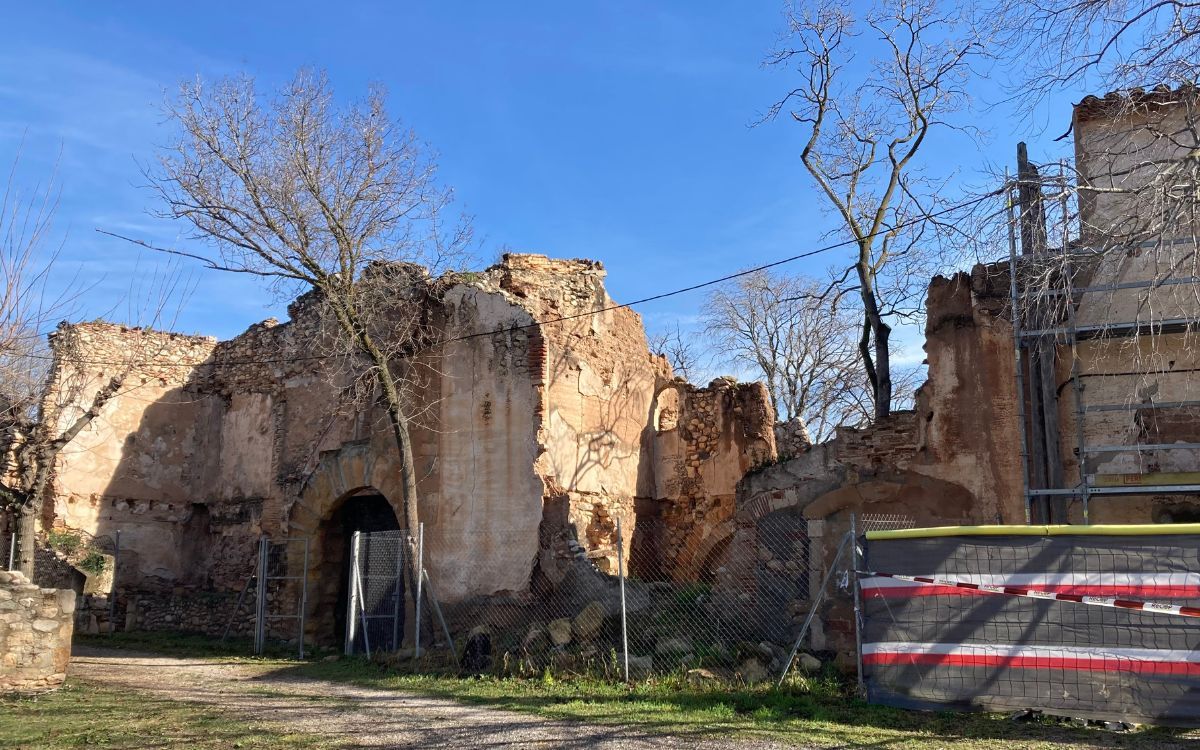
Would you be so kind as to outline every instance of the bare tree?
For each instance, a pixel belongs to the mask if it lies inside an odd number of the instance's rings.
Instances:
[[[437,182],[435,159],[419,140],[387,115],[383,91],[374,88],[363,102],[338,108],[325,74],[304,70],[272,97],[263,96],[248,77],[227,78],[209,86],[199,81],[184,84],[166,110],[178,134],[150,176],[165,206],[164,215],[191,223],[194,238],[210,243],[215,254],[184,253],[217,270],[260,276],[283,295],[311,289],[324,319],[323,352],[353,380],[382,403],[400,459],[404,525],[414,529],[418,521],[417,482],[410,429],[421,407],[410,394],[422,384],[412,359],[431,335],[416,298],[425,287],[423,266],[436,266],[460,255],[470,241],[469,223],[461,219],[448,225],[443,219],[453,194]]]
[[[648,344],[651,351],[665,357],[676,374],[689,381],[699,376],[703,365],[703,355],[700,350],[696,337],[682,330],[677,321],[648,337]]]
[[[0,383],[0,504],[17,536],[15,567],[30,576],[34,573],[36,522],[43,508],[59,454],[98,418],[108,403],[131,385],[131,376],[159,352],[162,340],[149,329],[132,329],[126,346],[100,363],[89,362],[76,327],[56,321],[76,315],[81,288],[71,279],[54,279],[59,250],[48,246],[58,194],[53,182],[26,192],[19,189],[16,159],[0,201]],[[147,298],[154,304],[131,308],[132,317],[153,326],[161,323],[168,303],[182,292],[182,278],[170,270],[156,278]]]
[[[1172,87],[1194,83],[1200,76],[1200,4],[1184,0],[1001,0],[995,6],[981,7],[990,17],[983,20],[1003,28],[1002,41],[1021,62],[1012,84],[1019,99],[1040,98],[1054,91],[1085,87],[1108,91],[1124,91],[1163,84]]]
[[[872,395],[874,419],[886,417],[892,410],[894,383],[890,338],[895,317],[918,315],[928,277],[939,266],[933,241],[937,227],[931,223],[939,190],[922,174],[919,156],[933,131],[955,127],[948,118],[967,106],[966,86],[972,61],[985,52],[979,32],[955,12],[932,0],[884,0],[859,19],[852,18],[845,4],[825,0],[794,5],[788,16],[788,32],[778,50],[768,58],[767,64],[793,68],[800,82],[769,110],[766,120],[785,112],[807,132],[800,160],[854,244],[850,263],[839,273],[829,291],[855,292],[859,300],[858,352]],[[865,64],[854,59],[853,41],[862,28],[878,44],[879,56]]]
[[[728,364],[761,373],[771,394],[780,421],[802,420],[810,442],[827,440],[838,425],[859,426],[871,420],[873,405],[857,347],[859,326],[857,312],[824,300],[821,284],[810,278],[759,271],[742,277],[711,292],[704,306],[706,329]]]

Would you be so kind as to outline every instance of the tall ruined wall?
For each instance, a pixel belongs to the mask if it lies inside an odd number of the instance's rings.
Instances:
[[[835,460],[847,472],[844,486],[815,502],[807,512],[815,519],[848,512],[905,515],[924,525],[932,523],[1023,523],[1023,490],[1020,461],[1012,330],[1005,311],[1007,277],[997,276],[993,267],[977,266],[970,274],[960,273],[950,278],[936,277],[930,284],[927,301],[926,350],[929,376],[918,392],[915,410],[895,412],[890,417],[864,429],[839,429],[833,445]]]
[[[111,545],[118,529],[129,552],[124,559],[125,572],[141,579],[175,580],[188,566],[184,531],[196,500],[191,490],[198,468],[192,461],[197,445],[198,418],[207,405],[188,392],[187,385],[197,365],[207,359],[216,343],[214,339],[133,329],[102,323],[89,323],[61,329],[52,336],[52,348],[61,359],[42,407],[61,433],[77,422],[103,387],[116,382],[116,393],[58,456],[53,478],[52,501],[43,508],[43,528],[59,525],[84,530]]]
[[[438,367],[437,420],[418,450],[418,474],[424,476],[420,510],[426,525],[425,542],[440,591],[444,588],[450,598],[526,589],[537,552],[545,485],[534,469],[538,453],[537,436],[545,414],[537,392],[544,377],[540,331],[527,327],[534,321],[529,311],[483,279],[475,284],[454,286],[442,300],[447,338],[459,338],[441,350]]]
[[[1077,456],[1077,415],[1070,387],[1063,390],[1059,414],[1067,484],[1077,484],[1085,474],[1091,485],[1123,491],[1119,496],[1094,496],[1090,505],[1091,521],[1112,523],[1187,520],[1200,517],[1200,494],[1131,494],[1138,485],[1195,485],[1200,479],[1200,452],[1184,448],[1129,450],[1132,446],[1200,443],[1200,411],[1194,405],[1200,398],[1200,358],[1194,345],[1195,321],[1200,315],[1200,302],[1190,278],[1198,276],[1194,196],[1179,187],[1193,181],[1196,141],[1196,89],[1158,89],[1087,98],[1075,107],[1073,127],[1080,187],[1081,241],[1092,254],[1079,256],[1075,286],[1097,290],[1080,295],[1074,322],[1082,331],[1077,350],[1083,417],[1084,456]],[[1060,347],[1058,381],[1070,383],[1070,351]],[[1082,510],[1077,503],[1067,509],[1071,521],[1082,522]]]
[[[1163,89],[1087,97],[1074,108],[1072,127],[1075,149],[1075,167],[1081,188],[1079,203],[1082,244],[1098,248],[1113,240],[1154,240],[1160,235],[1191,240],[1195,237],[1194,200],[1178,187],[1196,178],[1186,162],[1200,143],[1196,133],[1196,91],[1193,87],[1176,90]],[[1172,178],[1173,171],[1182,169],[1184,173]]]
[[[659,544],[665,573],[685,581],[708,577],[723,563],[736,509],[737,485],[748,471],[775,461],[774,414],[766,387],[761,383],[738,384],[730,379],[717,379],[704,389],[677,380],[663,387],[658,394],[654,419],[653,495],[663,530]]]
[[[542,256],[510,256],[506,258],[499,283],[506,292],[518,298],[536,320],[546,321],[540,328],[542,381],[537,388],[542,419],[538,435],[539,454],[535,467],[545,485],[545,498],[565,502],[566,517],[581,541],[595,553],[595,559],[614,561],[616,517],[620,516],[628,529],[634,520],[634,500],[649,481],[644,452],[646,431],[656,386],[667,374],[664,364],[650,354],[639,316],[626,308],[617,308],[602,284],[606,273],[599,262],[551,260]]]
[[[1007,314],[1007,279],[990,266],[977,266],[971,273],[932,279],[927,298],[926,352],[929,377],[917,393],[915,410],[900,411],[864,429],[839,428],[835,439],[744,480],[736,503],[748,523],[772,513],[788,510],[803,514],[826,541],[835,545],[851,515],[900,515],[913,519],[918,525],[1020,523],[1024,521],[1012,331]]]
[[[615,569],[615,523],[621,517],[632,540],[651,539],[666,574],[697,575],[713,567],[713,549],[728,525],[737,481],[749,468],[775,460],[769,399],[761,386],[718,381],[706,389],[675,382],[665,361],[649,352],[639,317],[607,296],[600,263],[508,254],[500,264],[482,272],[432,278],[408,266],[421,319],[435,332],[433,345],[392,366],[413,377],[406,393],[427,565],[444,601],[528,590],[534,577],[562,578],[558,567],[580,547],[599,570]],[[347,374],[334,365],[319,317],[319,302],[310,293],[289,307],[290,322],[264,321],[229,341],[168,336],[135,390],[119,395],[58,464],[54,507],[47,510],[44,527],[63,525],[106,538],[122,531],[117,622],[138,626],[219,630],[250,569],[259,535],[311,539],[307,570],[297,552],[285,561],[292,575],[308,577],[312,632],[332,633],[345,577],[347,522],[339,515],[352,497],[379,496],[403,519],[398,451],[385,413],[369,399],[349,400]],[[141,335],[115,326],[73,327],[82,361],[105,361]],[[77,411],[99,387],[106,372],[66,366],[59,375],[87,381],[63,402]]]

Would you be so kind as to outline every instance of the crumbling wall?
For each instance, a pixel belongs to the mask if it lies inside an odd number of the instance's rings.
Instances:
[[[598,565],[615,570],[616,520],[620,516],[626,529],[634,527],[634,499],[649,476],[643,466],[643,440],[657,383],[667,374],[664,364],[650,353],[639,315],[626,308],[618,308],[604,288],[605,269],[598,261],[556,260],[543,256],[509,254],[498,270],[500,288],[524,305],[533,319],[540,320],[542,380],[536,385],[542,419],[537,438],[539,454],[534,467],[544,483],[544,499],[567,498],[568,516],[578,538]]]
[[[1083,424],[1084,457],[1076,457],[1077,417],[1069,388],[1060,404],[1067,482],[1077,483],[1086,475],[1090,485],[1122,492],[1117,496],[1094,495],[1090,508],[1092,522],[1115,523],[1189,518],[1200,509],[1200,493],[1132,494],[1138,485],[1195,485],[1200,479],[1200,452],[1184,448],[1127,450],[1137,444],[1200,443],[1200,419],[1188,404],[1197,401],[1199,360],[1194,343],[1194,322],[1200,313],[1195,285],[1187,278],[1196,276],[1196,226],[1192,199],[1176,188],[1189,180],[1195,151],[1195,87],[1161,87],[1086,98],[1075,107],[1073,125],[1080,196],[1080,242],[1092,256],[1076,266],[1080,274],[1073,286],[1098,290],[1080,295],[1075,324],[1084,329],[1078,347],[1079,379],[1086,408]],[[1069,383],[1070,350],[1060,348],[1060,382]],[[1082,510],[1076,503],[1068,509],[1072,521],[1082,521]]]
[[[209,357],[216,343],[214,339],[135,329],[98,322],[60,328],[51,339],[57,358],[43,410],[61,433],[90,406],[97,392],[112,381],[119,384],[116,394],[57,457],[49,502],[43,507],[42,528],[58,526],[82,530],[111,546],[118,528],[132,553],[123,560],[127,574],[142,580],[174,581],[183,571],[187,562],[179,557],[181,538],[177,521],[191,513],[198,417],[207,406],[186,389],[197,367]]]
[[[802,416],[790,420],[776,423],[774,429],[775,439],[778,455],[782,458],[799,456],[808,450],[814,443]]]
[[[1113,240],[1129,239],[1131,233],[1139,235],[1136,239],[1153,239],[1156,231],[1174,237],[1195,238],[1194,220],[1188,211],[1168,219],[1164,225],[1162,189],[1146,188],[1171,171],[1171,162],[1179,163],[1191,156],[1196,146],[1194,105],[1196,94],[1194,86],[1176,90],[1161,87],[1153,90],[1110,94],[1104,97],[1087,96],[1073,110],[1072,132],[1075,146],[1075,168],[1080,186],[1079,197],[1081,242],[1091,247],[1100,247]]]
[[[442,599],[449,602],[505,592],[526,592],[537,575],[552,583],[581,556],[603,571],[616,568],[615,528],[619,517],[633,543],[653,537],[662,568],[677,576],[711,576],[731,527],[737,481],[751,468],[776,460],[770,401],[763,386],[722,380],[702,389],[674,380],[665,359],[650,354],[639,316],[609,298],[599,262],[510,254],[485,272],[431,278],[421,269],[406,266],[423,321],[441,342],[393,365],[415,376],[407,392],[427,564]],[[307,571],[289,557],[290,573],[308,577],[313,630],[328,628],[343,579],[344,548],[332,519],[348,498],[362,492],[379,493],[403,519],[398,452],[385,415],[375,403],[347,399],[347,374],[331,363],[317,297],[308,293],[291,305],[287,324],[268,319],[227,342],[177,336],[151,360],[161,369],[138,381],[139,395],[115,398],[75,451],[60,456],[54,506],[45,520],[113,540],[116,530],[122,533],[115,626],[220,630],[229,618],[229,604],[251,573],[259,536],[311,538]],[[138,334],[112,326],[75,327],[83,361],[105,361]],[[105,372],[88,373],[93,394]],[[71,409],[87,401],[87,388],[76,394]],[[96,627],[108,624],[97,599]]]
[[[74,591],[42,588],[28,581],[22,573],[14,572],[0,572],[0,692],[38,692],[57,687],[65,680],[70,654],[76,596]]]
[[[762,383],[739,384],[729,378],[719,378],[703,389],[677,380],[665,386],[657,395],[654,428],[653,498],[658,502],[662,526],[660,543],[663,569],[677,580],[709,580],[723,563],[734,527],[738,483],[748,472],[776,460],[774,416],[768,391]]]
[[[544,482],[535,469],[539,451],[538,436],[546,412],[538,392],[545,378],[544,344],[528,310],[484,279],[452,286],[440,300],[446,338],[455,340],[442,350],[437,367],[437,391],[428,398],[437,404],[437,423],[418,450],[418,474],[424,477],[419,508],[425,523],[425,544],[441,597],[453,600],[483,594],[527,589],[538,549],[538,529],[543,517]]]
[[[998,278],[991,267],[978,266],[970,273],[932,279],[927,300],[926,351],[929,377],[918,391],[915,410],[897,412],[863,429],[839,428],[833,447],[835,459],[845,471],[845,485],[817,501],[807,512],[815,519],[856,514],[898,514],[914,519],[920,526],[938,523],[1022,523],[1024,510],[1019,441],[1011,322],[1005,316],[1005,278]]]

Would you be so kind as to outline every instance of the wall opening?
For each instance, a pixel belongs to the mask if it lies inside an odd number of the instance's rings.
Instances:
[[[354,532],[368,533],[400,530],[400,525],[394,510],[386,497],[373,488],[368,487],[351,492],[338,504],[320,527],[317,542],[320,546],[320,566],[313,615],[317,622],[314,630],[317,641],[323,645],[341,645],[345,636],[351,557],[350,551]]]

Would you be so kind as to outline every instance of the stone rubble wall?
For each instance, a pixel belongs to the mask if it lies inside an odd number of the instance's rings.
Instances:
[[[676,580],[694,580],[708,575],[721,564],[718,544],[732,533],[737,505],[737,488],[746,473],[775,461],[774,421],[769,394],[762,383],[739,384],[728,378],[719,378],[703,388],[679,382],[661,395],[656,438],[656,498],[661,502],[662,538],[660,542],[664,569]]]
[[[76,596],[74,591],[42,588],[29,582],[20,572],[0,572],[0,692],[36,692],[57,687],[65,680],[70,654]]]
[[[802,417],[797,417],[791,420],[776,423],[774,429],[777,452],[781,458],[798,456],[808,450],[814,444]]]
[[[485,272],[434,277],[410,267],[423,320],[453,342],[422,355],[408,395],[413,401],[412,443],[429,568],[443,600],[529,590],[536,575],[554,580],[565,561],[584,559],[600,570],[615,570],[617,519],[632,542],[649,544],[671,576],[686,578],[714,565],[713,546],[731,524],[737,483],[748,470],[776,460],[770,401],[762,385],[719,380],[704,389],[675,380],[665,360],[650,353],[639,315],[615,305],[604,289],[605,268],[598,262],[511,254]],[[367,488],[383,494],[401,519],[403,508],[395,444],[380,408],[347,402],[344,375],[319,356],[326,351],[316,297],[306,294],[290,305],[288,323],[266,320],[227,342],[95,324],[63,328],[56,336],[88,365],[59,367],[52,399],[66,402],[65,414],[85,404],[118,366],[139,351],[160,364],[131,370],[131,389],[116,396],[60,459],[42,529],[81,529],[111,549],[120,530],[116,627],[219,631],[229,619],[227,602],[241,589],[259,537],[311,539],[308,570],[289,569],[308,578],[313,632],[333,629],[332,605],[343,582],[341,542],[325,534],[345,497]],[[96,597],[79,618],[80,628],[107,630],[107,598]]]

